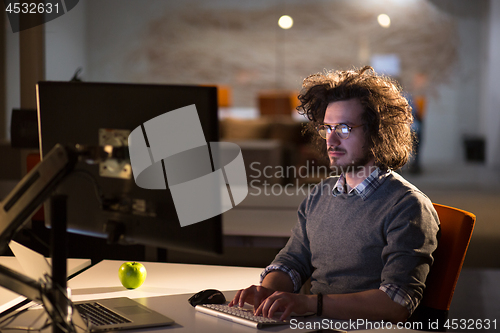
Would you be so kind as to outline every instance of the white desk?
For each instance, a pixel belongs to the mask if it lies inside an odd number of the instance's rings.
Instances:
[[[99,298],[128,297],[133,299],[158,296],[182,294],[192,294],[204,289],[235,290],[244,288],[250,285],[260,283],[259,276],[263,269],[256,268],[201,265],[143,262],[147,272],[147,279],[141,287],[133,290],[129,290],[123,287],[118,277],[118,270],[123,261],[111,260],[104,260],[85,271],[68,282],[68,286],[72,289],[73,300],[76,301]]]
[[[146,306],[172,318],[176,323],[170,326],[145,330],[139,332],[187,332],[191,333],[200,332],[206,333],[247,332],[308,332],[312,330],[305,330],[291,329],[289,325],[278,326],[261,330],[251,328],[197,312],[188,302],[188,298],[194,293],[204,289],[221,289],[229,300],[233,297],[236,290],[258,283],[261,268],[252,268],[161,263],[143,263],[146,267],[148,274],[146,281],[140,288],[133,290],[127,290],[121,284],[118,278],[118,269],[122,262],[120,261],[105,260],[90,268],[67,283],[72,289],[74,301],[79,300],[125,296],[135,299]],[[29,313],[19,318],[12,324],[27,324],[39,314],[35,311],[29,311]],[[2,332],[20,332],[15,330],[5,330]],[[373,330],[373,332],[384,332],[384,330]],[[311,317],[308,321],[316,320]],[[411,330],[397,330],[402,332]],[[50,332],[49,329],[43,332]]]

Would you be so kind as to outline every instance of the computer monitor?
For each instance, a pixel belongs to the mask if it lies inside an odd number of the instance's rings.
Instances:
[[[89,146],[100,146],[99,131],[103,129],[126,130],[131,131],[151,119],[170,111],[195,104],[207,143],[219,140],[218,122],[217,89],[213,87],[176,85],[69,82],[39,82],[37,89],[41,159],[58,143],[67,146],[73,146],[77,144]],[[133,177],[126,179],[102,176],[102,166],[78,163],[74,172],[61,183],[56,192],[67,195],[67,231],[81,234],[104,238],[110,238],[118,242],[150,245],[162,248],[201,253],[222,253],[222,224],[220,215],[208,219],[201,222],[181,227],[177,215],[171,193],[167,190],[144,189],[137,186]],[[50,206],[46,203],[46,212]],[[46,217],[46,223],[51,219]]]

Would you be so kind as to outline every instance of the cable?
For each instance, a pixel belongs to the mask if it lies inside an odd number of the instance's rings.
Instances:
[[[42,294],[42,299],[43,305],[47,313],[53,324],[57,325],[62,331],[68,333],[72,331],[67,328],[68,324],[67,322],[68,317],[65,313],[60,307],[56,294],[64,296],[64,302],[68,308],[70,300],[66,297],[66,291],[63,291],[61,287],[54,284],[52,278],[47,274],[43,277],[45,277],[52,287],[52,290],[48,290],[48,292]],[[54,291],[54,287],[56,288]],[[60,324],[63,323],[63,325]]]
[[[74,170],[69,176],[75,175],[76,176],[83,176],[92,183],[97,200],[102,207],[103,201],[103,193],[102,188],[94,177],[89,171],[85,170],[82,170],[78,169],[80,170]]]
[[[73,333],[77,332],[77,328],[89,332],[88,327],[81,327],[74,324],[73,319],[73,314],[74,316],[76,311],[72,302],[67,296],[66,291],[61,288],[61,286],[52,284],[52,279],[47,273],[45,277],[48,280],[54,289],[54,285],[56,290],[52,290],[48,292],[42,293],[42,302],[47,314],[51,320],[52,325],[57,325],[60,329],[62,331],[66,333]],[[67,308],[67,314],[61,306],[61,303],[57,302],[55,298],[56,292],[60,295],[64,296],[64,303]]]

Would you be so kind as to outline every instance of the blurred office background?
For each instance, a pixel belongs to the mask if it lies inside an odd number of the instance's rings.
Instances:
[[[476,302],[476,316],[487,316],[493,300],[499,300],[500,291],[494,289],[484,297],[480,295],[493,284],[483,272],[497,274],[500,267],[500,99],[497,80],[500,74],[500,2],[493,0],[251,0],[174,1],[168,0],[84,0],[66,14],[44,25],[35,35],[35,41],[11,31],[6,15],[2,14],[0,44],[0,161],[1,197],[5,195],[26,172],[26,156],[36,150],[11,148],[11,125],[12,109],[33,108],[30,97],[23,97],[23,75],[29,78],[35,74],[20,70],[23,57],[37,57],[40,64],[35,79],[68,81],[80,69],[77,76],[84,81],[218,85],[220,93],[221,138],[240,143],[247,163],[256,161],[275,170],[285,166],[307,167],[308,176],[273,175],[270,184],[312,184],[323,176],[312,172],[324,163],[300,132],[303,119],[293,111],[302,79],[308,75],[330,69],[350,69],[367,65],[398,80],[415,101],[419,100],[423,119],[419,170],[402,169],[403,175],[427,193],[432,201],[461,208],[477,215],[477,222],[464,267],[467,274],[457,288],[455,312],[464,318],[472,303]],[[265,265],[275,253],[277,246],[262,245],[243,239],[246,259],[225,258],[215,263],[232,264]],[[264,206],[292,215],[301,198],[271,195],[264,198],[248,197],[247,207]],[[288,15],[294,22],[289,26],[277,24],[282,15]]]

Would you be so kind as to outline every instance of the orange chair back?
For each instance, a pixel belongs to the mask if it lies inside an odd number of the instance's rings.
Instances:
[[[433,204],[436,210],[440,220],[441,228],[441,236],[437,250],[433,254],[435,260],[428,275],[426,282],[426,286],[421,304],[434,309],[448,311],[450,306],[457,281],[463,264],[474,226],[476,218],[473,214],[462,210],[438,204]]]

